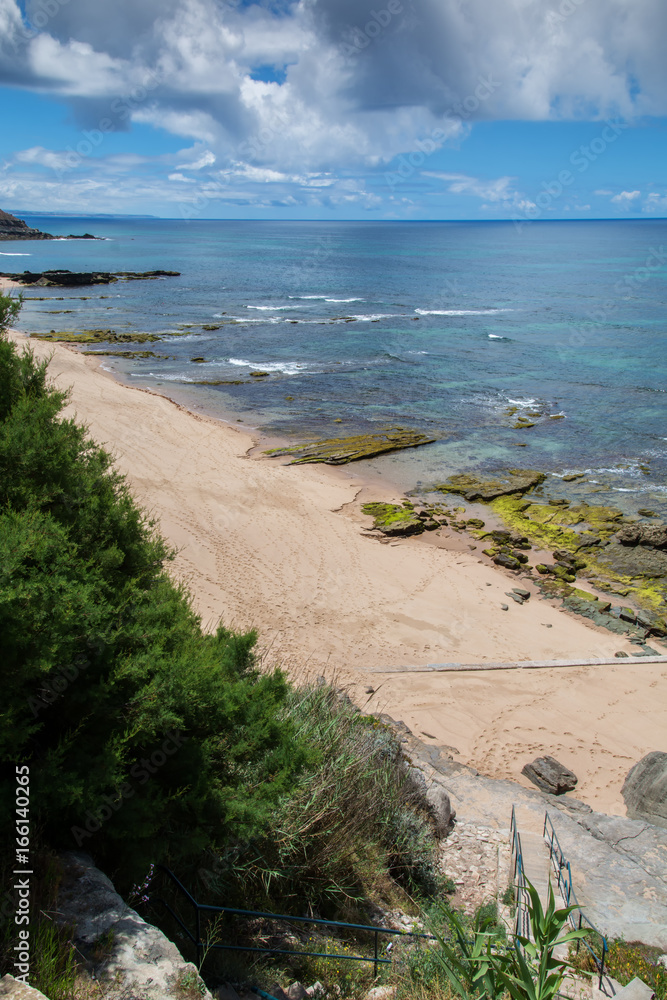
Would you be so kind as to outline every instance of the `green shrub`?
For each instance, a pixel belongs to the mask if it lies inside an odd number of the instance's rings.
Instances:
[[[290,690],[281,712],[307,748],[308,760],[298,781],[278,803],[268,834],[229,852],[209,875],[209,886],[226,898],[253,899],[258,906],[303,904],[305,899],[327,912],[348,908],[351,916],[366,898],[389,901],[401,885],[405,904],[405,890],[426,896],[440,892],[442,886],[437,871],[437,844],[425,818],[410,807],[407,772],[398,741],[384,726],[358,712],[347,698],[328,686],[309,686]]]
[[[143,871],[148,860],[181,860],[243,840],[262,829],[305,758],[289,718],[279,713],[288,689],[281,673],[259,674],[253,662],[254,633],[238,636],[221,627],[215,635],[205,635],[184,591],[172,583],[164,569],[172,555],[146,515],[137,507],[109,455],[90,440],[84,427],[60,416],[67,395],[48,384],[45,363],[0,337],[0,611],[2,702],[0,707],[1,823],[8,823],[13,791],[13,763],[29,763],[33,818],[53,845],[84,847],[100,859],[112,856],[115,866],[132,856],[132,874]],[[0,296],[0,325],[14,309]]]

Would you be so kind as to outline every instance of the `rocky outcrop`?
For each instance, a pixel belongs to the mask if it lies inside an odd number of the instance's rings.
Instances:
[[[654,751],[642,758],[630,771],[627,776],[621,791],[626,805],[628,816],[633,819],[643,820],[656,825],[667,828],[667,753]]]
[[[273,456],[294,455],[291,464],[322,463],[333,465],[345,464],[351,461],[372,457],[392,451],[415,447],[435,441],[422,433],[399,427],[395,427],[376,433],[357,435],[343,438],[327,439],[306,444],[273,449],[264,453]]]
[[[6,974],[0,981],[0,997],[3,1000],[48,1000],[40,991],[21,981],[16,979],[12,975]]]
[[[171,276],[179,276],[181,272],[162,270],[156,270],[144,272],[74,272],[64,269],[62,270],[49,270],[42,272],[31,272],[27,271],[19,273],[0,272],[0,277],[4,277],[23,285],[35,285],[41,287],[76,287],[97,284],[107,284],[122,280],[132,280],[153,279]]]
[[[438,485],[434,488],[445,493],[449,492],[459,494],[469,501],[488,501],[504,496],[515,494],[522,494],[534,488],[546,479],[546,475],[537,471],[512,469],[499,471],[490,477],[468,473],[457,474],[449,477],[444,483]]]
[[[522,772],[527,778],[543,791],[552,794],[559,795],[574,789],[578,780],[575,774],[550,755],[536,758],[532,763],[524,765]]]
[[[658,549],[667,549],[667,525],[663,523],[653,524],[638,523],[624,526],[615,537],[622,545],[629,546],[640,545]]]
[[[1,210],[0,211],[0,240],[46,240],[55,238],[50,234],[43,233],[38,230],[30,228],[24,221]]]
[[[64,924],[73,928],[74,941],[80,954],[89,957],[94,955],[96,942],[104,940],[106,957],[94,963],[95,979],[114,982],[114,990],[120,995],[141,996],[142,1000],[172,1000],[190,995],[194,987],[202,1000],[212,1000],[193,964],[185,962],[175,945],[156,927],[146,922],[121,899],[108,877],[96,868],[88,855],[71,853],[63,856],[65,870],[58,900],[58,919]]]

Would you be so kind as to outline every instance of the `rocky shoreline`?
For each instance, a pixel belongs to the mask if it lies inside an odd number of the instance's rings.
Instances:
[[[545,598],[560,599],[565,608],[616,634],[627,636],[638,648],[633,656],[661,654],[646,644],[646,639],[667,639],[667,524],[654,520],[654,511],[645,510],[640,517],[630,516],[615,508],[544,494],[549,475],[535,470],[501,470],[493,475],[457,474],[434,487],[434,491],[488,507],[491,515],[507,527],[490,529],[480,517],[466,517],[466,507],[426,499],[421,493],[405,497],[401,503],[363,503],[361,513],[374,518],[370,531],[389,538],[416,535],[446,527],[457,533],[466,533],[483,545],[482,554],[500,567],[532,581]],[[506,595],[520,605],[529,599],[531,592],[516,586]],[[607,594],[625,598],[628,605],[616,605],[604,598]],[[535,552],[551,551],[552,562],[535,558]],[[579,582],[583,580],[594,590],[580,589]]]
[[[42,240],[83,239],[96,240],[101,238],[88,233],[82,234],[70,234],[66,236],[57,236],[29,227],[25,221],[5,212],[0,209],[0,241],[15,240]]]
[[[180,276],[180,272],[167,270],[155,270],[143,272],[122,271],[118,272],[95,271],[91,272],[73,272],[66,269],[38,272],[25,271],[17,273],[5,272],[0,272],[0,277],[6,278],[21,285],[43,287],[76,287],[100,284],[109,284],[122,280],[126,281],[135,280],[148,280],[166,277]]]

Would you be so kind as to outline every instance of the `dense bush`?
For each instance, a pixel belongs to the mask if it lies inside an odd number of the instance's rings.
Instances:
[[[0,822],[9,822],[15,763],[29,763],[33,819],[48,846],[84,848],[125,887],[145,873],[149,862],[166,861],[213,902],[220,899],[302,907],[304,899],[331,910],[406,892],[432,896],[442,887],[433,835],[411,800],[399,743],[375,720],[366,718],[330,687],[290,688],[280,672],[258,672],[253,657],[254,633],[238,636],[221,627],[214,635],[204,634],[185,594],[165,572],[172,553],[136,503],[107,453],[90,440],[85,428],[62,416],[67,394],[48,384],[46,365],[0,336],[0,613],[2,702],[0,716]],[[0,329],[17,308],[0,295]]]
[[[266,834],[228,852],[224,858],[218,858],[209,875],[209,885],[219,897],[252,899],[259,907],[272,900],[288,908],[307,899],[316,903],[321,912],[349,912],[353,916],[369,897],[377,902],[407,904],[406,892],[424,897],[441,894],[446,879],[438,871],[437,844],[424,813],[415,808],[414,795],[398,740],[376,719],[362,715],[345,696],[325,684],[290,689],[280,713],[291,722],[309,749],[310,761],[288,794],[280,799]]]
[[[168,578],[164,566],[171,556],[159,534],[135,504],[122,477],[113,470],[110,456],[90,440],[84,427],[60,416],[67,396],[48,384],[45,365],[4,338],[0,339],[0,614],[2,698],[0,709],[0,753],[3,808],[11,806],[14,762],[30,763],[33,815],[53,843],[81,847],[118,860],[126,843],[139,869],[146,857],[181,858],[249,836],[261,828],[304,758],[289,719],[278,713],[288,690],[281,673],[259,674],[253,665],[254,634],[234,635],[221,627],[215,635],[204,635],[183,591]],[[0,297],[0,325],[16,310],[8,299]]]

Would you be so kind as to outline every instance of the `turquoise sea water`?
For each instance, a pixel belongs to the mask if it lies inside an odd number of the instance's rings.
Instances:
[[[63,219],[33,217],[28,222],[53,233],[94,232],[108,240],[1,244],[0,269],[180,270],[182,277],[73,290],[28,291],[20,325],[25,330],[79,330],[85,328],[176,332],[191,324],[189,335],[145,347],[175,356],[167,361],[106,359],[106,366],[133,384],[156,386],[188,404],[259,427],[271,435],[296,439],[336,435],[395,424],[422,429],[438,439],[435,445],[374,461],[374,466],[405,486],[433,483],[460,469],[521,465],[562,473],[589,470],[586,487],[605,491],[598,497],[631,508],[667,509],[667,221],[536,222],[517,230],[513,223],[342,223]],[[196,380],[247,379],[252,370],[270,371],[270,377],[235,386],[194,386]],[[528,431],[511,428],[521,414],[540,413]],[[39,293],[48,301],[29,301]]]

